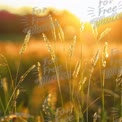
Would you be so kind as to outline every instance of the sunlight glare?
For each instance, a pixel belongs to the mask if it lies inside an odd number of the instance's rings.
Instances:
[[[89,12],[93,11],[92,12],[91,14],[95,16],[96,18],[98,14],[99,6],[98,8],[100,0],[93,0],[95,1],[89,0],[25,0],[27,1],[23,0],[19,1],[15,0],[11,0],[11,2],[8,2],[8,0],[1,0],[1,5],[6,5],[10,7],[13,7],[17,9],[17,8],[26,7],[31,7],[33,9],[35,7],[37,7],[41,9],[42,8],[46,7],[53,8],[53,7],[60,10],[67,10],[74,14],[82,21],[88,21],[92,19],[93,19],[93,17],[88,15],[90,14],[88,12],[89,6],[92,10]],[[113,7],[116,3],[118,6],[118,4],[120,0],[115,0],[117,1],[112,0],[110,1],[114,1]],[[17,11],[11,10],[8,8],[8,10],[15,12]],[[105,1],[109,1],[111,0],[107,0]],[[108,7],[107,5],[106,8]],[[108,15],[110,14],[105,14]]]

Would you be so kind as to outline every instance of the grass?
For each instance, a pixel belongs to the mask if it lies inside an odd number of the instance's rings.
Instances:
[[[111,66],[109,61],[112,60],[110,56],[110,45],[105,41],[103,46],[101,43],[106,35],[108,35],[111,30],[110,28],[105,29],[102,33],[97,32],[97,28],[93,28],[92,32],[94,35],[96,43],[91,46],[91,50],[89,54],[87,45],[85,48],[83,41],[81,40],[78,41],[76,35],[71,43],[67,43],[65,39],[63,31],[60,25],[60,23],[56,29],[55,28],[54,22],[51,16],[49,16],[53,28],[52,29],[53,41],[48,40],[48,37],[43,33],[44,42],[37,43],[40,47],[37,49],[42,49],[41,54],[38,54],[37,57],[44,55],[49,56],[47,63],[44,67],[44,57],[33,59],[34,65],[31,66],[28,61],[25,65],[29,65],[31,67],[25,71],[23,65],[25,60],[29,54],[26,50],[27,47],[32,49],[33,48],[29,45],[31,37],[31,31],[28,31],[20,51],[16,49],[14,50],[18,51],[19,59],[16,73],[11,71],[11,68],[7,59],[4,55],[0,54],[0,65],[2,70],[6,69],[7,74],[4,79],[4,73],[1,73],[0,102],[0,121],[3,122],[39,122],[98,122],[96,121],[106,122],[110,121],[112,122],[121,121],[122,117],[122,79],[121,64],[117,65],[120,70],[118,70],[117,74],[112,75],[111,79],[106,79],[106,69]],[[28,103],[25,105],[24,99],[19,100],[22,94],[23,94],[22,89],[27,90],[27,87],[30,83],[33,85],[29,92],[27,91],[28,95]],[[46,76],[49,76],[51,80],[46,82],[42,81],[45,76],[44,72],[45,68],[49,68],[47,70],[52,72],[46,72]],[[84,26],[82,24],[82,28],[79,32],[81,36],[84,30]],[[61,75],[65,72],[66,78],[62,79]],[[32,83],[36,78],[37,84]],[[36,56],[34,52],[32,57],[35,58]],[[55,78],[51,79],[54,74]],[[38,46],[34,47],[33,45],[34,50]],[[27,82],[25,86],[24,82]],[[120,56],[116,58],[121,58]],[[60,43],[57,41],[60,40]],[[61,68],[58,67],[61,65]],[[25,73],[21,72],[24,71]]]

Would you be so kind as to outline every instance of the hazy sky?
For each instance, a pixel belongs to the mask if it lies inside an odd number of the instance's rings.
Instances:
[[[87,12],[88,6],[94,5],[93,4],[92,0],[0,0],[0,4],[2,5],[6,5],[11,6],[16,8],[25,6],[36,7],[42,8],[43,7],[54,7],[58,9],[66,9],[68,10],[79,17],[85,20],[89,18],[87,16]],[[97,0],[94,0],[94,4],[95,6],[95,1]]]
[[[111,7],[111,10],[113,10],[112,7],[118,7],[118,9],[120,4],[121,6],[121,0],[0,0],[0,4],[3,5],[12,6],[10,7],[18,8],[26,6],[31,7],[33,9],[34,7],[38,7],[38,9],[40,9],[44,7],[52,7],[63,10],[64,9],[68,10],[80,18],[82,18],[82,20],[90,20],[92,17],[88,15],[88,11],[89,7],[95,8],[94,9],[94,13],[91,9],[91,11],[96,17],[97,12],[98,14],[99,7],[98,7],[100,3],[100,1],[105,1],[103,2],[105,3],[101,2],[101,6],[100,7],[103,7],[102,11],[104,12],[103,10],[105,9],[106,10]],[[122,12],[122,8],[121,10],[117,10],[117,12]],[[107,15],[108,13],[106,12],[105,14]],[[110,16],[112,13],[111,11]],[[14,9],[13,11],[15,11]]]

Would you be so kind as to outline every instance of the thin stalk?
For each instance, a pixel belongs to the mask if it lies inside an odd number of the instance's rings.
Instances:
[[[81,38],[81,35],[82,33],[80,29],[80,39],[81,43],[80,56],[80,60],[81,68],[81,72],[80,77],[81,77],[80,81],[83,81],[83,74],[84,76],[83,67],[83,46]],[[83,107],[84,100],[83,96],[84,94],[83,89],[84,89],[82,84],[81,95],[81,107],[82,117],[82,121],[84,122],[83,109],[82,111]]]
[[[71,99],[73,102],[73,97],[75,88],[74,85],[74,81],[76,79],[72,79],[74,80],[71,80],[72,81],[71,88],[71,96],[72,94]]]
[[[63,100],[61,88],[60,84],[59,73],[57,69],[57,65],[55,61],[53,61],[56,73],[57,80],[58,82],[58,86],[61,99],[61,103],[63,107]]]
[[[64,56],[65,60],[65,64],[67,76],[67,79],[64,80],[69,80],[70,76],[69,75],[68,63],[67,59],[67,55],[65,54]],[[65,52],[66,52],[66,41],[65,44],[62,40],[63,44],[63,48],[62,51]],[[70,80],[69,82],[69,93],[70,91]],[[70,94],[69,96],[69,100],[71,98]]]
[[[120,100],[121,98],[120,103],[120,109],[121,107],[120,112],[120,117],[122,117],[122,82],[121,84],[121,92],[120,90],[121,94],[120,98],[121,96]]]
[[[22,55],[20,55],[19,65],[18,66],[16,76],[15,83],[15,87],[16,85],[18,80],[18,76],[20,68],[21,63]]]
[[[7,106],[5,110],[5,115],[7,111],[11,101],[13,97],[14,96],[17,89],[19,85],[19,82],[15,87],[11,96],[7,104]]]
[[[103,122],[105,122],[105,104],[104,100],[105,102],[104,97],[104,88],[105,76],[105,71],[104,69],[103,73],[102,86],[102,119],[101,117],[102,121]]]
[[[14,90],[14,85],[15,85],[13,80],[10,68],[7,62],[7,67],[10,77],[12,86],[12,90]]]
[[[1,96],[0,98],[0,103],[4,113],[4,117],[5,115],[5,109],[1,99]]]
[[[80,105],[80,102],[78,98],[77,99],[79,107],[79,112],[81,116],[81,121],[84,122],[83,109],[82,111],[83,107],[82,109],[82,102]],[[82,98],[81,97],[81,99],[82,99]],[[80,118],[79,117],[79,119],[80,119]]]
[[[73,102],[73,90],[74,84],[72,80],[71,66],[72,59],[74,50],[74,47],[76,43],[76,35],[73,40],[73,42],[70,46],[69,51],[69,63],[70,61],[69,66],[69,72],[70,70],[69,74],[70,73],[69,77],[69,81],[70,85],[69,83],[70,87],[71,99]]]
[[[99,97],[96,99],[87,106],[87,108],[82,112],[85,113],[88,109],[88,108],[98,100],[102,97]]]
[[[81,38],[82,40],[81,35],[82,37],[82,32],[84,29],[81,31],[81,28],[79,31],[81,44],[80,51],[80,60],[81,70],[80,77],[81,77],[80,81],[83,81],[84,70],[83,69],[83,44]],[[83,85],[82,88],[81,94],[82,98],[81,97],[82,101],[81,106],[83,109],[83,99],[84,101],[83,96]],[[84,25],[83,26],[84,28]]]
[[[56,73],[57,80],[58,82],[58,86],[61,99],[61,103],[63,107],[63,100],[61,88],[60,82],[59,73],[57,69],[57,64],[54,58],[54,61],[53,61]],[[54,49],[56,53],[56,46],[54,41]]]
[[[16,76],[15,83],[15,88],[17,83],[18,85],[17,80],[18,82],[18,78],[20,67],[21,63],[22,55],[20,55],[19,65],[18,66]],[[13,113],[16,113],[16,105],[13,107]],[[13,101],[16,102],[15,99],[14,101],[15,96],[13,96]],[[15,104],[17,103],[13,103]],[[16,92],[16,91],[15,90],[15,92]],[[14,93],[14,95],[15,95],[15,94]]]
[[[83,101],[84,103],[83,99],[81,102],[81,107],[82,117],[83,115],[83,111],[82,113],[83,105]],[[84,95],[83,88],[82,86],[81,94],[81,98],[82,100],[83,98],[83,93]],[[84,117],[83,116],[83,121],[84,121]]]
[[[68,78],[69,80],[69,72],[67,60],[67,56],[65,54],[65,60],[66,64],[65,62],[66,68],[66,70]],[[64,50],[65,52],[65,49]]]
[[[68,66],[67,55],[66,54],[68,53],[64,54],[65,62],[65,66],[67,75],[67,79],[65,80],[69,80],[69,71]],[[63,46],[62,51],[65,52],[66,52],[66,41],[65,44],[63,40],[61,40],[63,44]],[[69,83],[69,93],[70,91],[70,81]],[[70,98],[72,96],[69,96],[69,100]]]
[[[7,106],[5,112],[6,113],[8,109],[10,103],[13,98],[13,102],[14,100],[14,96],[19,84],[18,82],[17,84],[18,76],[19,72],[21,63],[22,55],[20,55],[19,66],[18,65],[16,76],[15,83],[13,83],[13,79],[12,81],[13,91],[11,96],[7,104]],[[8,69],[11,79],[13,78],[12,77],[11,72],[9,66]],[[16,107],[13,108],[13,113],[17,112],[16,111]]]
[[[68,66],[66,54],[65,56],[65,60],[66,64],[65,62],[67,76],[69,78],[66,80],[69,80],[69,93],[71,94],[70,89],[70,82],[69,77],[70,79]],[[70,96],[69,94],[69,99],[71,99],[71,95]]]
[[[74,111],[76,115],[76,122],[80,122],[79,119],[79,113],[77,109],[77,106],[75,106],[74,109]],[[74,102],[74,101],[73,100],[73,102]]]
[[[91,76],[91,73],[88,81],[88,85],[87,96],[87,105],[86,118],[86,122],[89,122],[88,115],[89,117],[89,109],[88,105],[89,107],[89,102],[90,90],[91,78],[92,74]]]
[[[73,102],[73,93],[74,89],[73,91],[74,82],[73,84],[74,80],[72,80],[71,75],[71,63],[72,57],[69,57],[69,63],[70,61],[69,68],[69,80],[70,92],[71,98],[70,98]]]
[[[105,117],[104,119],[105,115],[105,111],[104,100],[105,95],[104,94],[104,89],[105,75],[105,71],[104,69],[102,74],[101,63],[101,61],[99,59],[99,66],[100,70],[99,68],[100,73],[101,85],[102,90],[101,95],[101,97],[102,101],[101,99],[102,105],[102,109],[101,118],[101,122],[105,122]]]

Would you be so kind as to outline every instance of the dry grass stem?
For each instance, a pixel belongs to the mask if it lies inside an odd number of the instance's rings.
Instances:
[[[28,31],[23,44],[19,53],[20,55],[24,55],[23,54],[25,51],[29,42],[31,34],[31,31],[29,29]]]
[[[111,30],[111,28],[107,28],[104,32],[101,33],[99,38],[98,41],[99,41],[107,35]]]
[[[48,50],[51,55],[52,61],[55,62],[55,54],[54,50],[53,50],[51,45],[45,34],[42,34],[45,42],[47,46]]]
[[[37,66],[35,65],[31,66],[20,78],[19,83],[23,82],[23,81],[28,74]]]

